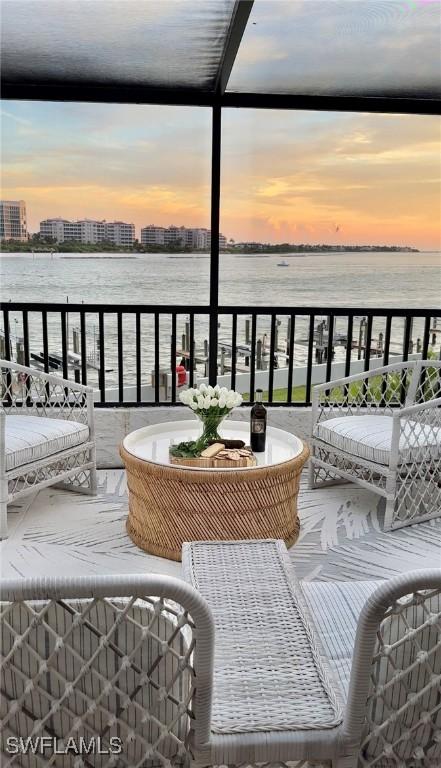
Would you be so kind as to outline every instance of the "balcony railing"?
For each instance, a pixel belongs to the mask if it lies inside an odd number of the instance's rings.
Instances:
[[[208,379],[214,367],[218,383],[241,390],[245,401],[253,401],[256,388],[263,388],[266,402],[276,406],[310,406],[312,386],[317,383],[414,355],[440,357],[441,309],[386,309],[378,308],[221,306],[214,314],[208,306],[64,304],[10,303],[2,304],[3,322],[0,338],[0,356],[92,385],[96,391],[96,404],[100,407],[178,405],[180,388]],[[217,327],[218,344],[216,351],[210,350],[209,339],[213,322]],[[213,367],[213,353],[217,358]]]

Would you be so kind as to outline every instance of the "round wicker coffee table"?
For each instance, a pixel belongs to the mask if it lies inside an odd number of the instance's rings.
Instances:
[[[126,468],[129,497],[129,512],[127,530],[134,543],[149,553],[175,560],[181,560],[181,549],[184,541],[282,538],[288,547],[296,541],[299,533],[299,522],[297,512],[297,497],[301,470],[309,455],[309,449],[299,438],[282,430],[271,427],[267,428],[266,452],[256,455],[257,465],[253,467],[224,469],[183,467],[169,464],[169,448],[171,444],[196,439],[200,433],[200,424],[189,420],[145,427],[129,434],[120,446],[120,453]],[[249,442],[249,425],[245,422],[227,420],[221,425],[220,434],[226,438],[238,438]]]

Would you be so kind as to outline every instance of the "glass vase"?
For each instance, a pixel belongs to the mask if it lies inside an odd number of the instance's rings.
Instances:
[[[205,449],[211,442],[221,441],[221,438],[218,432],[218,429],[226,414],[220,415],[200,412],[196,414],[202,423],[203,430],[201,436],[198,441],[198,449],[201,451]]]

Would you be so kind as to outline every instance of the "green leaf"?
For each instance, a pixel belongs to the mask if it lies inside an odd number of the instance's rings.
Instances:
[[[200,456],[200,451],[197,442],[193,441],[187,442],[182,442],[177,445],[169,447],[169,454],[177,458],[195,458]]]

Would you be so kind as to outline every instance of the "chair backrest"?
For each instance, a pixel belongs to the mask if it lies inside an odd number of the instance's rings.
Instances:
[[[89,422],[87,387],[77,383],[65,381],[57,374],[50,374],[9,361],[1,359],[0,364],[0,408],[5,414],[22,415],[35,415],[53,418],[61,418],[85,423]]]
[[[411,572],[382,584],[368,599],[359,618],[353,658],[347,708],[343,726],[344,737],[360,743],[358,766],[365,768],[381,765],[409,766],[412,759],[416,759],[415,765],[441,766],[441,741],[438,737],[441,727],[441,568]]]
[[[210,729],[213,656],[213,625],[209,609],[202,597],[186,582],[161,576],[67,578],[3,582],[1,594],[1,732],[4,750],[8,743],[15,748],[18,739],[50,737],[66,744],[70,739],[91,749],[85,764],[95,766],[114,765],[132,767],[151,759],[155,765],[187,762],[189,746],[208,741]],[[73,750],[62,765],[75,765],[76,756]],[[34,765],[30,756],[20,756],[21,765]],[[110,755],[98,754],[97,745]]]

